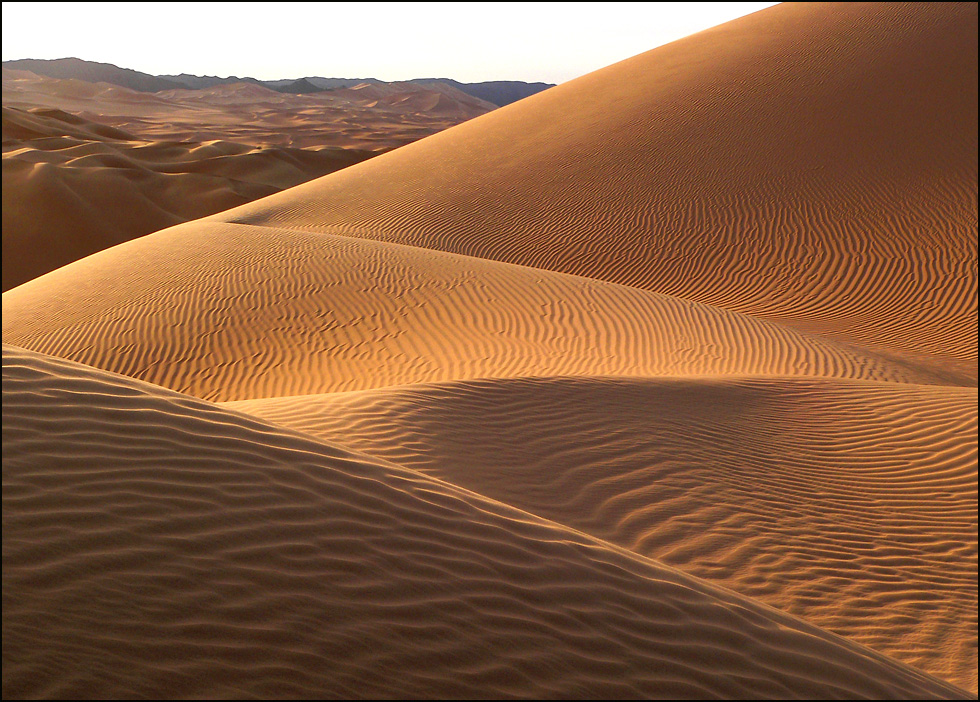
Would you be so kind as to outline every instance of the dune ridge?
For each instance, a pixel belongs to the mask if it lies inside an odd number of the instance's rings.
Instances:
[[[897,362],[725,310],[602,281],[368,240],[204,221],[184,224],[105,251],[11,290],[3,295],[3,334],[6,342],[131,376],[210,400],[231,400],[316,393],[488,376],[561,375],[820,375],[919,383],[964,383],[968,380]]]
[[[573,531],[391,464],[348,453],[240,414],[126,378],[4,345],[4,694],[209,696],[216,695],[451,696],[559,696],[601,693],[627,697],[806,696],[949,697],[959,690],[790,617]],[[68,435],[67,452],[38,442],[41,432]],[[49,535],[42,546],[34,545],[37,533]]]

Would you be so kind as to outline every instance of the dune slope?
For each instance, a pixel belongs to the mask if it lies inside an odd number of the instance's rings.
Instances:
[[[112,374],[5,346],[3,372],[4,567],[3,571],[4,695],[80,696],[520,696],[707,697],[804,696],[951,697],[958,690],[790,617],[573,531],[410,471],[337,449],[240,414]],[[60,447],[41,441],[43,434],[67,437]]]
[[[922,383],[965,382],[960,378],[882,357],[739,314],[621,285],[491,261],[348,237],[202,221],[188,223],[100,253],[11,290],[3,295],[3,339],[10,343],[128,375],[209,400],[233,400],[329,392],[454,379],[540,375],[820,375]]]
[[[356,168],[216,216],[224,221],[306,228],[422,246],[606,279],[790,323],[800,328],[977,372],[977,3],[786,3],[691,36],[559,86]]]
[[[977,394],[976,390],[800,378],[648,379],[543,378],[471,381],[358,392],[234,402],[227,406],[362,452],[387,459],[593,535],[733,589],[962,686],[975,690],[977,669]]]

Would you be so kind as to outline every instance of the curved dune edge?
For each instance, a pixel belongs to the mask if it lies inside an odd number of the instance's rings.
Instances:
[[[785,3],[683,39],[561,85],[371,161],[213,217],[217,220],[361,236],[576,274],[644,288],[791,324],[851,343],[920,356],[977,373],[977,3]]]
[[[977,686],[977,531],[977,390],[898,385],[853,380],[790,378],[635,379],[615,378],[523,378],[421,385],[370,391],[236,402],[223,405],[324,440],[391,461],[587,533],[758,600],[972,691]]]
[[[960,384],[969,379],[894,360],[728,311],[620,285],[509,264],[355,238],[201,221],[182,225],[106,250],[2,294],[3,341],[126,375],[209,400],[234,400],[340,391],[468,378],[543,375],[800,375],[863,378],[893,382]]]
[[[616,697],[961,697],[965,692],[786,615],[595,539],[409,470],[342,450],[202,401],[62,360],[4,345],[4,458],[3,680],[5,696],[519,696],[606,695]]]

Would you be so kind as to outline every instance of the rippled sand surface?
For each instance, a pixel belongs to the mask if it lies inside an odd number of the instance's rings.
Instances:
[[[977,685],[977,4],[786,3],[653,50],[314,181],[96,253],[3,293],[3,689],[5,697],[662,698],[970,698]]]

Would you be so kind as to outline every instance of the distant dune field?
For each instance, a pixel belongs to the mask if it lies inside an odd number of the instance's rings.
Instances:
[[[4,68],[3,73],[3,285],[4,291],[100,250],[176,224],[229,209],[335,171],[490,111],[496,107],[441,83],[425,88],[412,84],[365,85],[310,95],[289,95],[251,84],[221,85],[202,90],[171,90],[146,94],[110,84],[51,78]]]
[[[4,453],[3,687],[10,697],[652,698],[977,698],[977,3],[785,3],[629,59],[310,182],[95,253],[3,293]],[[42,130],[50,119],[111,142],[118,134],[50,108],[33,112],[10,108],[9,128]],[[417,97],[367,85],[337,92],[371,104],[444,110],[446,94]],[[278,173],[291,150],[242,152]],[[205,145],[218,172],[229,141]]]

